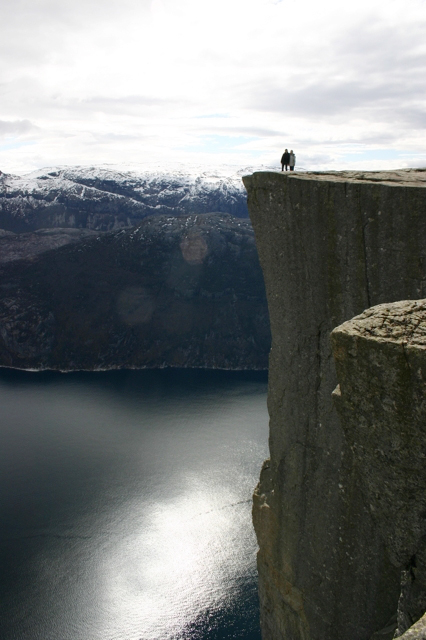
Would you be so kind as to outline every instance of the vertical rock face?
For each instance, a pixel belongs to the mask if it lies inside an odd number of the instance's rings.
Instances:
[[[388,173],[282,174],[264,172],[245,177],[249,209],[265,279],[272,330],[268,405],[270,416],[270,460],[265,463],[254,498],[253,516],[260,549],[258,559],[263,640],[366,640],[385,627],[396,610],[400,592],[400,572],[391,559],[360,488],[351,450],[347,444],[330,396],[337,383],[329,340],[331,330],[373,304],[426,297],[426,170]]]
[[[332,333],[333,352],[339,385],[333,394],[345,436],[353,454],[354,468],[358,475],[360,488],[393,564],[402,569],[402,590],[398,610],[398,637],[423,616],[426,610],[426,338],[426,300],[378,305],[336,328]]]

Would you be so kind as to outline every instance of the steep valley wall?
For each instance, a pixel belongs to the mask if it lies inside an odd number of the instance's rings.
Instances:
[[[394,565],[361,488],[352,452],[343,433],[331,395],[337,383],[330,343],[331,329],[376,304],[426,297],[426,171],[409,170],[396,172],[305,174],[256,173],[243,179],[248,193],[248,205],[266,285],[272,332],[268,405],[270,416],[270,460],[265,462],[254,498],[253,517],[260,548],[258,562],[263,640],[368,640],[376,633],[388,629],[376,637],[385,640],[393,635],[392,619],[397,609],[400,592],[400,568]]]
[[[253,230],[248,220],[240,220],[225,213],[182,216],[149,216],[137,227],[102,234],[75,229],[0,236],[0,366],[38,370],[49,369],[65,371],[134,368],[184,367],[234,369],[267,369],[270,344],[268,313],[263,278],[257,255]]]

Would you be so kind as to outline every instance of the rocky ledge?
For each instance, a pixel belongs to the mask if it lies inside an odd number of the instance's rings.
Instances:
[[[236,369],[266,369],[270,341],[269,322],[264,285],[250,222],[224,214],[181,216],[149,216],[137,227],[103,234],[64,229],[60,233],[44,232],[16,236],[9,233],[0,238],[0,366],[34,369],[56,369],[60,370],[161,367],[167,366]]]

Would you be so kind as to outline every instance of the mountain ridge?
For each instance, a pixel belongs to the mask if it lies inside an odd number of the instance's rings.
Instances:
[[[184,215],[195,213],[201,214],[213,212],[228,213],[237,217],[248,218],[246,195],[240,178],[247,169],[236,171],[229,170],[175,169],[134,169],[105,166],[86,166],[64,167],[47,167],[22,176],[0,173],[0,228],[17,233],[52,227],[85,228],[101,231],[107,231],[136,225],[147,215],[169,214]]]

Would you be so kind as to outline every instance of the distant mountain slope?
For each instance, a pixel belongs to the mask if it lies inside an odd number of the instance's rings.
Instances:
[[[263,279],[250,222],[224,214],[149,216],[137,227],[105,233],[85,231],[36,232],[21,235],[3,234],[0,246],[0,365],[22,368],[62,370],[161,367],[165,366],[237,369],[267,369],[270,344],[269,320]]]
[[[74,228],[84,228],[105,231],[136,225],[147,215],[162,214],[186,215],[192,213],[204,213],[215,212],[228,213],[237,217],[248,217],[245,192],[241,180],[242,171],[234,174],[222,171],[156,170],[141,170],[113,168],[107,166],[95,167],[50,167],[24,176],[0,174],[0,229],[19,233],[55,227]]]

